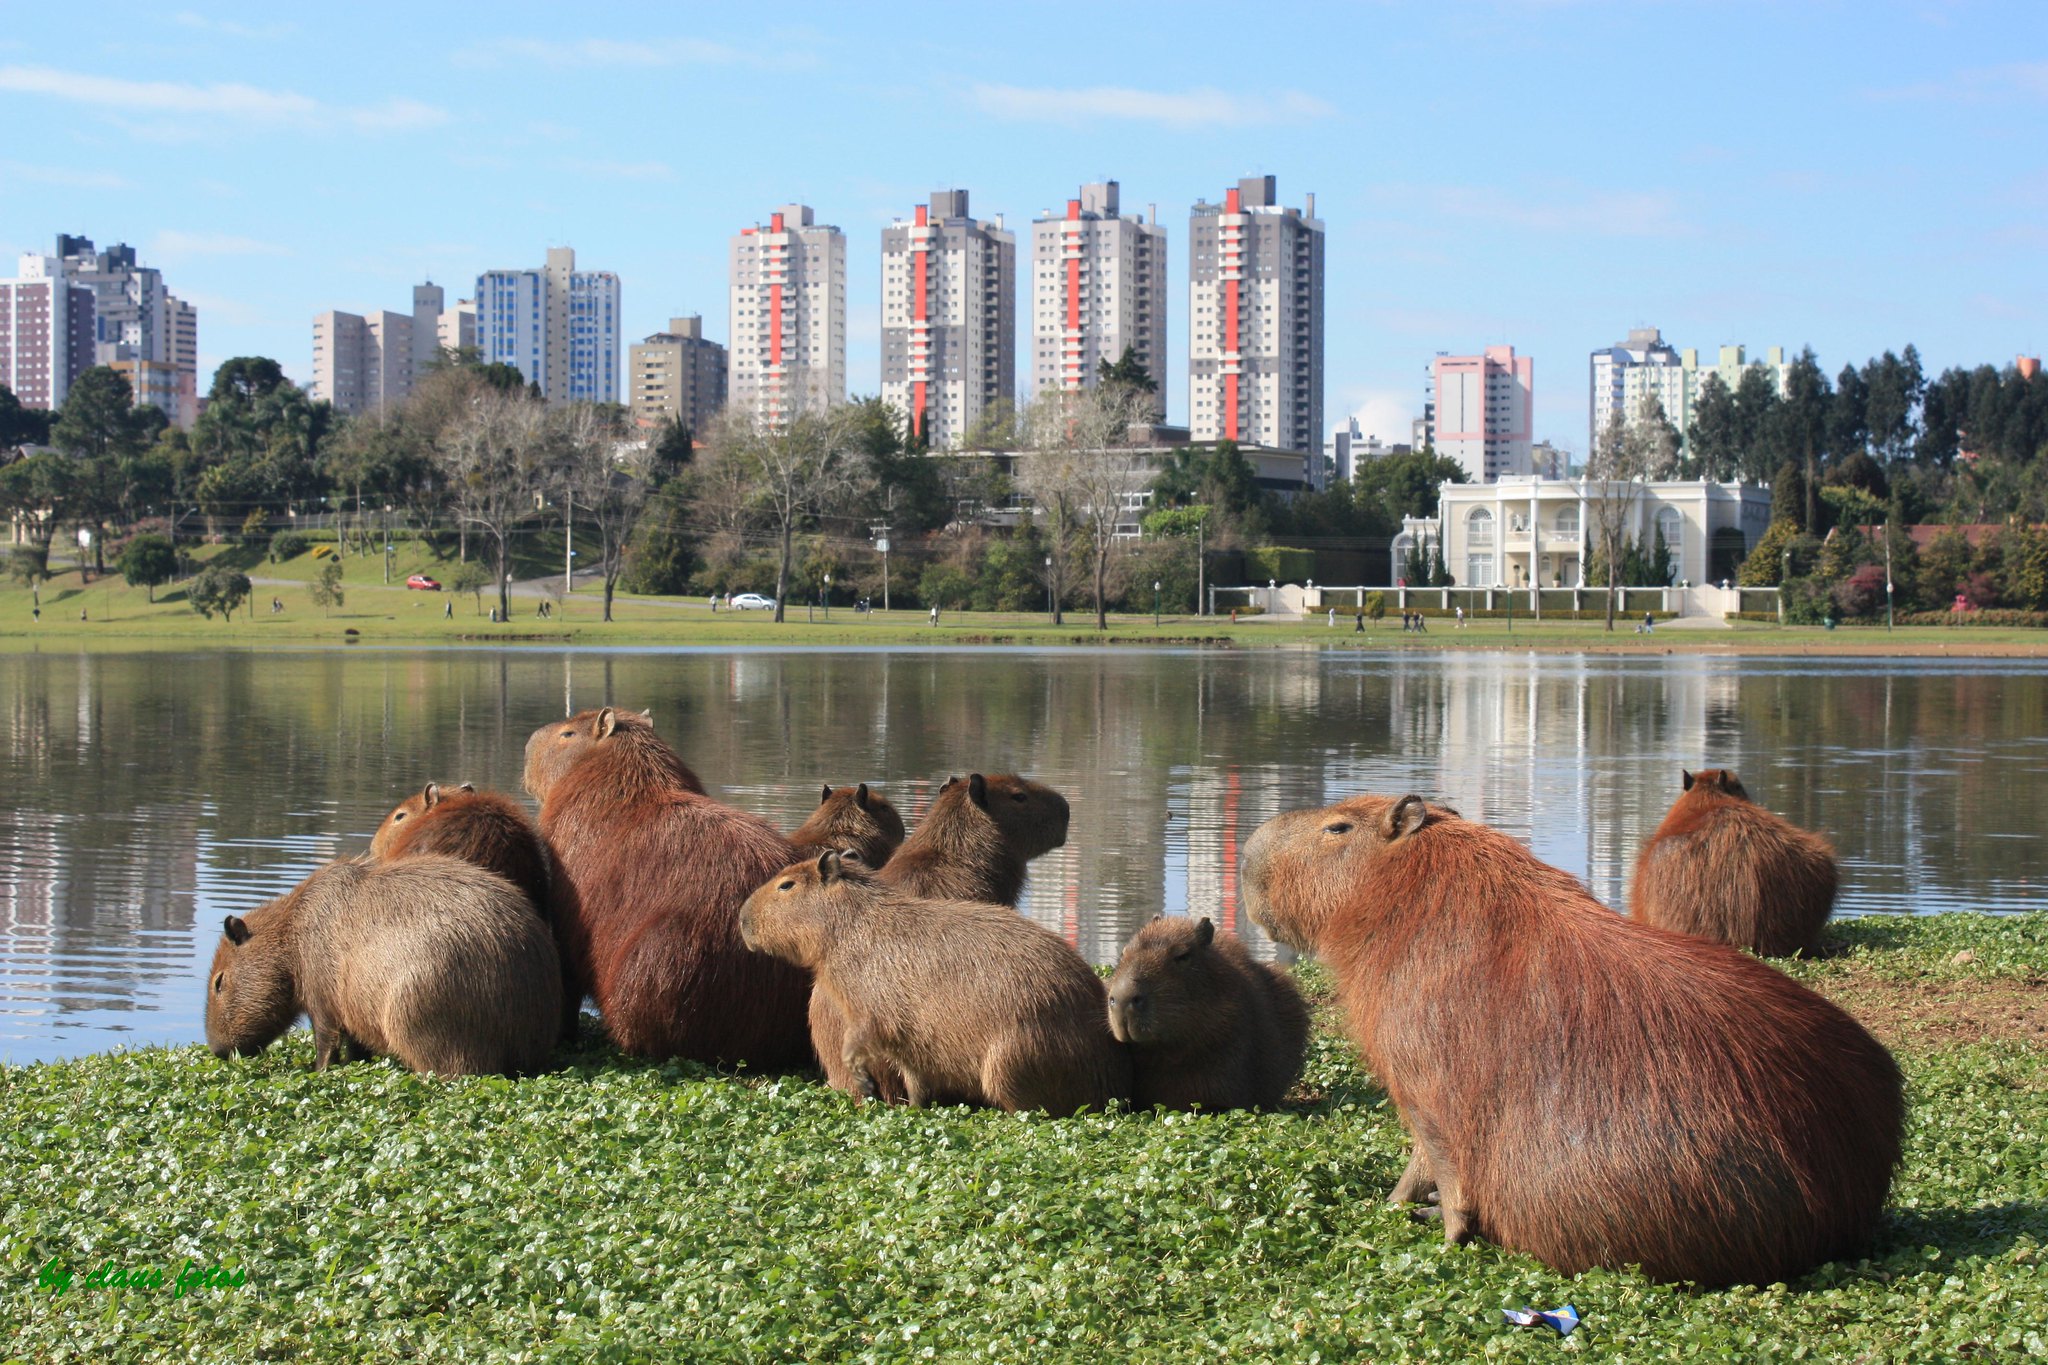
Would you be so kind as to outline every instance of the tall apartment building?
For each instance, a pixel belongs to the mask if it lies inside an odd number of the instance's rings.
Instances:
[[[71,278],[94,291],[94,363],[119,367],[130,376],[138,405],[156,401],[179,427],[188,427],[197,417],[196,352],[196,309],[168,292],[158,269],[140,265],[135,249],[119,242],[100,252],[90,238],[58,233],[55,252]]]
[[[542,268],[488,271],[478,277],[476,287],[476,342],[483,362],[513,365],[550,402],[616,402],[623,343],[619,277],[608,271],[577,271],[573,248],[550,248]]]
[[[636,427],[646,429],[671,420],[698,436],[725,405],[727,389],[727,348],[703,337],[701,315],[670,318],[667,330],[652,335],[630,348],[628,401]]]
[[[1513,346],[1493,346],[1474,356],[1437,355],[1433,364],[1435,453],[1459,460],[1471,482],[1493,482],[1500,478],[1528,476],[1532,471],[1533,360],[1515,355]]]
[[[1303,209],[1283,208],[1278,203],[1274,176],[1241,179],[1220,205],[1197,202],[1190,219],[1190,432],[1195,441],[1231,440],[1318,455],[1323,433],[1325,231],[1310,194]],[[1322,487],[1321,460],[1310,458],[1312,485]]]
[[[1118,181],[1085,184],[1060,214],[1045,214],[1031,228],[1031,380],[1033,392],[1094,386],[1103,362],[1117,363],[1127,348],[1160,386],[1162,402],[1155,416],[1163,415],[1166,353],[1167,287],[1167,237],[1154,212],[1145,217],[1120,215]]]
[[[454,308],[446,308],[443,288],[430,282],[413,288],[413,312],[383,310],[361,315],[334,310],[318,315],[314,322],[311,398],[330,402],[337,411],[350,415],[375,410],[407,398],[443,350],[475,345],[475,310],[472,301],[461,299]]]
[[[772,427],[803,411],[823,411],[846,401],[845,328],[846,301],[845,238],[837,227],[817,224],[810,206],[789,203],[773,212],[767,224],[746,228],[731,239],[729,258],[730,305],[729,404]]]
[[[882,232],[882,398],[906,417],[909,431],[935,448],[953,448],[996,402],[1015,403],[1015,343],[1016,239],[1000,219],[979,222],[970,216],[968,190],[934,192],[928,205],[915,208],[913,222],[895,221]]]
[[[15,278],[0,281],[0,379],[25,407],[54,410],[62,405],[72,383],[95,362],[95,290],[70,278],[63,258],[36,254],[23,254]]]
[[[1655,396],[1683,440],[1688,437],[1695,409],[1707,376],[1716,375],[1731,394],[1739,386],[1745,370],[1760,365],[1781,397],[1790,368],[1781,347],[1769,348],[1763,361],[1750,362],[1743,345],[1720,346],[1713,364],[1703,366],[1696,348],[1677,349],[1664,342],[1657,328],[1631,329],[1625,341],[1592,352],[1589,361],[1589,408],[1588,451],[1595,449],[1600,435],[1615,415],[1634,422],[1646,396]]]

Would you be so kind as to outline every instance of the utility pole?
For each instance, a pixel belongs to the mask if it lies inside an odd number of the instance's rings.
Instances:
[[[890,599],[889,572],[890,533],[892,529],[891,524],[871,525],[871,537],[882,558],[884,577],[884,610],[888,612]]]
[[[573,591],[573,486],[567,490],[567,498],[565,514],[565,563],[564,586],[565,604],[567,598]]]
[[[1205,571],[1206,567],[1205,544],[1205,536],[1206,516],[1197,523],[1198,543],[1198,584],[1197,603],[1198,613],[1206,614],[1207,609],[1205,605],[1208,601],[1205,592],[1206,586]]]

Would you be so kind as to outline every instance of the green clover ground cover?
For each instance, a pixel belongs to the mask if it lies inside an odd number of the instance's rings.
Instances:
[[[1444,1247],[1431,1229],[1382,1204],[1404,1158],[1398,1123],[1340,1038],[1319,1033],[1301,1103],[1280,1114],[1188,1117],[1118,1114],[1057,1121],[984,1112],[857,1109],[805,1076],[739,1077],[623,1059],[592,1035],[559,1072],[528,1081],[427,1081],[380,1060],[314,1076],[302,1031],[260,1059],[225,1064],[195,1046],[1,1070],[0,1359],[75,1360],[930,1358],[1530,1359],[1566,1350],[1609,1359],[2007,1359],[2048,1354],[2048,1050],[2038,1038],[1992,1037],[1901,1052],[1913,1095],[1908,1150],[1885,1237],[1868,1261],[1825,1267],[1792,1287],[1696,1294],[1606,1270],[1568,1279],[1492,1246]],[[1839,927],[1849,952],[1796,970],[1823,989],[1840,973],[2039,981],[2048,967],[2048,920],[1945,919]],[[1500,1324],[1501,1307],[1571,1303],[1586,1317],[1573,1339]],[[172,1287],[186,1260],[245,1272],[242,1286]],[[156,1288],[86,1287],[88,1273],[105,1266],[164,1272]]]

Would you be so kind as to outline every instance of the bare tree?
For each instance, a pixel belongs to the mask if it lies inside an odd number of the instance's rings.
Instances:
[[[765,425],[740,409],[729,409],[712,432],[708,465],[727,467],[727,474],[716,481],[747,493],[747,503],[776,533],[778,549],[775,621],[784,621],[795,531],[831,506],[854,493],[862,475],[861,464],[851,453],[851,431],[843,411],[800,413],[778,426]]]
[[[1656,396],[1645,394],[1631,421],[1615,412],[1594,443],[1583,482],[1594,543],[1605,565],[1607,593],[1605,627],[1614,630],[1622,559],[1636,527],[1648,480],[1670,477],[1678,465],[1679,441]]]
[[[492,536],[495,542],[495,570],[501,619],[509,617],[510,534],[516,523],[533,512],[535,495],[549,482],[551,450],[545,406],[522,391],[485,389],[473,394],[469,408],[444,431],[436,450],[447,471],[449,487],[459,521]]]
[[[1060,603],[1074,539],[1084,540],[1090,560],[1097,629],[1105,631],[1108,569],[1117,544],[1116,528],[1154,477],[1148,458],[1127,448],[1129,427],[1150,412],[1151,396],[1127,384],[1106,384],[1081,391],[1048,390],[1035,400],[1023,418],[1024,453],[1017,480],[1048,518],[1055,625],[1061,623]]]
[[[613,411],[583,402],[554,410],[550,415],[558,454],[558,475],[565,501],[565,515],[598,537],[596,557],[603,581],[603,621],[611,622],[616,585],[622,573],[625,545],[649,494],[651,448],[648,442],[625,443]]]

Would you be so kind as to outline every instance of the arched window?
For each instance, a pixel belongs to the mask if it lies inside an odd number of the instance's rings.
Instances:
[[[1667,577],[1667,582],[1676,582],[1679,575],[1679,567],[1682,562],[1683,536],[1683,516],[1677,509],[1668,507],[1660,510],[1656,516],[1656,529],[1667,549],[1670,571]]]
[[[1580,534],[1580,519],[1579,510],[1576,504],[1568,504],[1558,512],[1555,523],[1556,536],[1561,540],[1576,541]]]
[[[1407,574],[1408,559],[1414,548],[1414,537],[1407,530],[1394,537],[1391,548],[1392,574],[1392,581],[1397,584],[1404,584]]]
[[[1491,548],[1495,543],[1494,517],[1490,510],[1482,507],[1473,509],[1467,516],[1467,548]]]

